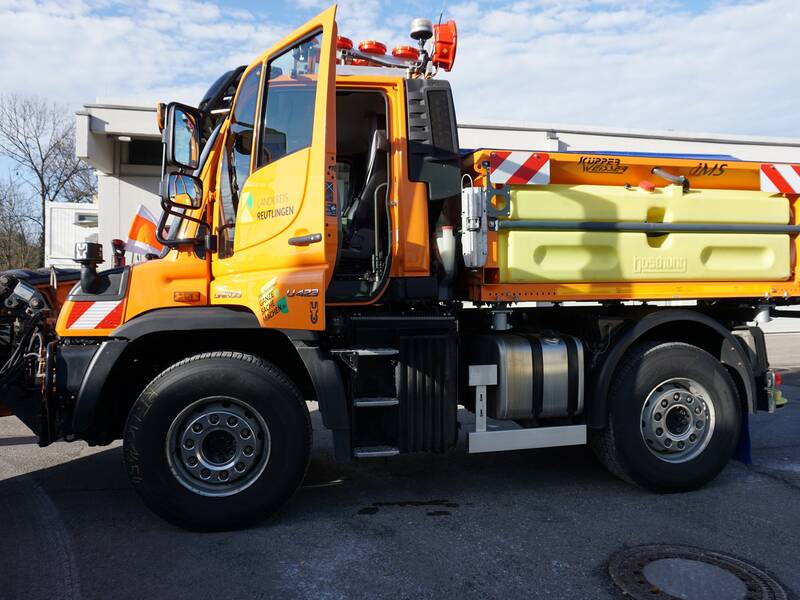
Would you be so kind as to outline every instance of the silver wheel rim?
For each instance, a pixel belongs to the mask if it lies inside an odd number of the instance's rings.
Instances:
[[[713,435],[715,424],[715,414],[713,401],[705,388],[696,381],[689,378],[671,378],[657,385],[647,396],[641,410],[640,429],[643,440],[649,451],[662,461],[673,463],[682,463],[692,460],[702,453]]]
[[[197,494],[215,497],[229,496],[240,492],[250,486],[263,472],[269,460],[271,445],[269,429],[260,414],[247,403],[239,399],[218,396],[201,399],[191,404],[178,414],[167,431],[166,450],[168,463],[173,474],[184,487]]]

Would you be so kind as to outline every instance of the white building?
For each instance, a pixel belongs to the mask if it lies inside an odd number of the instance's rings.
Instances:
[[[74,243],[85,241],[98,241],[99,236],[98,217],[98,206],[96,202],[91,204],[58,202],[46,202],[45,254],[45,266],[73,268],[77,265],[73,262]]]
[[[155,107],[115,104],[87,104],[76,116],[76,155],[95,168],[98,179],[98,219],[99,223],[98,240],[103,246],[106,267],[112,262],[111,239],[127,239],[129,228],[139,204],[144,204],[157,216],[161,211],[158,193],[160,180],[162,153],[161,137],[157,126]]]

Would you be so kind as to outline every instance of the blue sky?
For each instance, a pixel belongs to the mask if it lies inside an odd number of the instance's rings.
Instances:
[[[344,0],[339,3],[339,32],[357,41],[372,38],[392,44],[407,42],[407,23],[416,15],[436,19],[440,10],[459,24],[459,53],[455,69],[447,77],[453,83],[460,119],[485,119],[800,137],[800,121],[797,117],[800,75],[796,60],[800,54],[800,3],[796,0],[728,0],[695,2],[662,0],[558,0],[393,2],[388,0]],[[229,2],[198,0],[0,0],[0,92],[35,93],[76,108],[97,98],[151,102],[178,99],[194,103],[219,73],[250,58],[329,4],[323,0],[236,0]]]

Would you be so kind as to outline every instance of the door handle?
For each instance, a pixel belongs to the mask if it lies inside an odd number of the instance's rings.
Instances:
[[[318,243],[322,241],[323,237],[321,233],[316,233],[295,237],[289,238],[288,244],[294,246],[307,246],[311,244]]]

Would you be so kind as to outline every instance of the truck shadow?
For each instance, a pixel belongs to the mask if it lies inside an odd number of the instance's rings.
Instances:
[[[420,507],[434,513],[448,510],[447,504],[466,505],[490,488],[496,489],[497,495],[541,492],[543,488],[566,491],[577,487],[615,487],[622,485],[606,473],[585,447],[562,448],[473,455],[466,454],[466,425],[462,427],[458,447],[444,454],[411,454],[385,459],[363,460],[349,464],[338,464],[333,460],[329,431],[315,429],[315,442],[311,461],[304,484],[278,517],[278,521],[340,518],[368,514],[373,511],[360,512],[365,508]],[[124,470],[121,446],[116,446],[54,466],[34,471],[0,481],[0,511],[6,515],[15,513],[35,495],[45,493],[70,523],[112,528],[129,523],[132,518],[146,528],[172,528],[147,510],[135,493]],[[8,438],[0,443],[30,443],[29,439]]]

